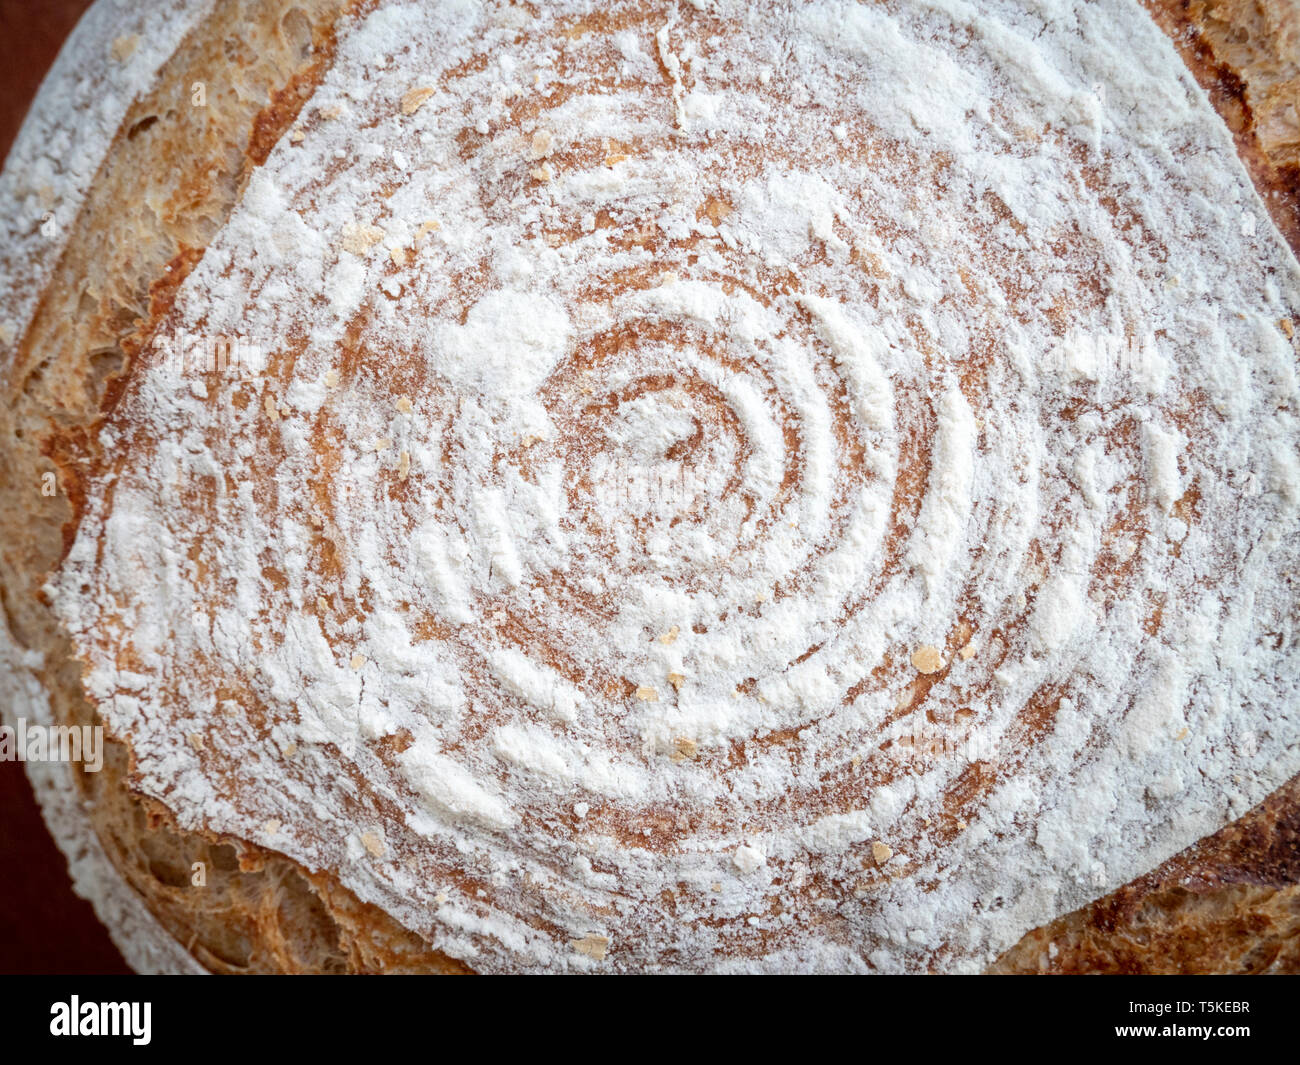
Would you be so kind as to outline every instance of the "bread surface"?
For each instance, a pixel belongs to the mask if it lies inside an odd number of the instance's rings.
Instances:
[[[133,368],[171,311],[176,293],[233,213],[252,176],[298,125],[322,121],[309,102],[332,65],[339,19],[366,16],[365,6],[301,3],[220,4],[193,26],[159,68],[157,79],[127,106],[56,261],[29,275],[36,310],[19,338],[7,346],[2,438],[6,441],[5,522],[0,578],[9,630],[17,646],[42,654],[35,670],[56,721],[99,721],[83,690],[82,666],[40,588],[71,546],[92,482],[107,460],[96,432],[130,390]],[[128,745],[118,740],[104,773],[75,775],[104,855],[163,930],[204,968],[215,971],[465,971],[467,965],[430,945],[428,928],[411,931],[375,902],[363,902],[328,868],[308,868],[268,845],[197,827],[180,828],[165,802],[142,795]],[[1296,793],[1294,780],[1244,817],[1111,894],[1031,932],[994,964],[993,971],[1292,971],[1297,965]],[[1277,226],[1295,245],[1297,192],[1296,47],[1292,5],[1280,4],[1159,4],[1151,8],[1226,121]],[[32,487],[47,472],[57,472],[62,495],[33,500]],[[176,967],[176,954],[136,952],[138,966]],[[198,81],[210,87],[207,108],[180,107]],[[208,867],[207,887],[195,892],[188,874],[196,860]],[[603,960],[603,936],[577,949],[583,959]],[[541,145],[533,166],[565,165]],[[643,27],[655,21],[632,12],[627,23]],[[67,788],[69,782],[51,776],[47,790]]]

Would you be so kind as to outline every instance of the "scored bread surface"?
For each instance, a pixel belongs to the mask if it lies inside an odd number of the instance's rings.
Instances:
[[[170,935],[210,970],[978,970],[1037,927],[1115,890],[1242,815],[1295,773],[1295,450],[1293,345],[1298,270],[1283,241],[1287,202],[1262,204],[1175,51],[1136,5],[680,5],[382,5],[200,11],[122,117],[52,270],[9,307],[7,440],[16,460],[4,579],[12,674],[61,721],[101,719],[124,744],[106,773],[79,777],[107,857]],[[1225,907],[1254,919],[1213,964],[1263,968],[1287,957],[1288,874],[1273,870]],[[1086,915],[1025,939],[1000,965],[1027,968],[1141,965],[1141,949],[1099,944]],[[167,358],[183,336],[247,339],[267,364],[196,372]],[[1255,141],[1260,166],[1291,167],[1280,117]],[[1125,891],[1175,911],[1165,881]],[[54,460],[65,497],[33,498]],[[67,550],[46,591],[71,647],[35,591]],[[188,106],[196,79],[214,94],[206,109]],[[10,192],[38,217],[37,184]],[[211,868],[206,889],[188,885],[194,860]],[[163,947],[138,967],[183,965]],[[1262,835],[1286,832],[1285,798]]]

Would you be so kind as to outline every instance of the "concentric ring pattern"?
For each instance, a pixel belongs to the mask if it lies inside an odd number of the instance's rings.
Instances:
[[[380,5],[347,27],[335,68],[185,284],[153,339],[243,337],[266,352],[266,368],[190,370],[143,359],[107,423],[79,534],[54,590],[109,723],[133,742],[141,785],[192,824],[255,840],[343,881],[478,969],[976,968],[1035,925],[1108,890],[1230,819],[1298,769],[1296,647],[1296,271],[1211,113],[1136,3],[948,3]]]

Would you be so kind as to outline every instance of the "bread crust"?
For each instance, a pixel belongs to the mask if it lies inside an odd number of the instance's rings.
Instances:
[[[93,428],[120,396],[133,357],[212,236],[227,219],[251,173],[291,124],[330,62],[337,19],[364,6],[336,0],[250,1],[220,4],[190,31],[162,66],[152,87],[129,106],[72,223],[25,332],[4,370],[5,403],[0,408],[0,430],[7,442],[0,580],[5,617],[13,641],[45,663],[37,672],[55,722],[77,726],[102,723],[82,690],[80,666],[45,602],[40,586],[67,549],[83,500],[82,471],[95,452]],[[167,809],[132,791],[129,747],[110,735],[103,772],[91,775],[75,767],[29,765],[51,827],[79,872],[76,888],[89,896],[129,962],[142,971],[191,971],[194,962],[211,972],[458,971],[464,967],[435,952],[377,908],[363,905],[325,873],[314,873],[244,841],[176,830]],[[48,473],[57,475],[60,492],[32,507],[32,489]],[[131,916],[113,877],[119,877],[153,917]],[[94,830],[89,838],[69,827],[83,807]],[[99,847],[114,872],[92,869],[86,855]],[[204,891],[190,889],[195,861],[207,871]],[[204,107],[188,106],[199,82],[212,92]]]
[[[1187,66],[1233,135],[1239,153],[1277,226],[1294,250],[1300,243],[1300,101],[1300,1],[1283,0],[1143,0],[1155,21],[1174,43]]]
[[[165,67],[154,90],[130,108],[101,171],[5,381],[8,399],[0,428],[13,443],[13,478],[4,485],[6,512],[24,516],[6,528],[0,580],[10,631],[21,644],[44,654],[43,681],[58,721],[95,721],[68,643],[39,599],[38,585],[67,548],[83,498],[78,464],[95,449],[91,428],[115,400],[142,342],[168,309],[171,296],[236,202],[248,175],[290,127],[328,62],[334,25],[345,5],[322,0],[318,3],[226,5],[194,31]],[[114,865],[174,940],[210,971],[464,971],[464,965],[437,952],[378,908],[361,902],[329,876],[247,842],[179,831],[164,806],[131,793],[129,750],[115,743],[106,772],[79,778],[97,833]],[[1111,895],[1031,933],[999,961],[993,971],[1296,971],[1299,785],[1294,780],[1249,815]],[[1296,84],[1294,41],[1283,31],[1251,37],[1257,47],[1241,57],[1237,30],[1275,25],[1293,5],[1277,4],[1152,3],[1152,9],[1224,117],[1276,222],[1295,248],[1300,237],[1300,170],[1284,116]],[[151,123],[199,74],[221,64],[212,49],[234,36],[260,59],[249,68],[249,97],[260,105],[223,104],[202,132],[186,127],[184,113]],[[114,205],[130,201],[125,176],[148,172],[147,157],[167,160],[145,202],[165,205],[138,216],[117,212]],[[30,521],[29,485],[56,469],[65,492]],[[189,892],[186,872],[196,860],[210,868],[207,892]],[[311,51],[302,51],[305,25]]]
[[[1294,778],[1247,815],[1118,890],[1027,935],[990,968],[995,973],[1128,973],[1300,973],[1300,778]],[[1300,256],[1300,4],[1292,0],[1219,0],[1144,0],[1155,21],[1171,37],[1187,65],[1234,136],[1238,150],[1276,224]]]

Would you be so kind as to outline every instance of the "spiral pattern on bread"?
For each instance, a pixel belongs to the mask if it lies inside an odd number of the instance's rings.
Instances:
[[[88,664],[87,688],[136,755],[136,784],[192,827],[210,827],[337,871],[351,889],[476,969],[971,968],[1044,919],[1098,895],[1202,834],[1295,770],[1296,436],[1293,330],[1298,271],[1169,46],[1130,5],[971,5],[933,4],[381,4],[353,20],[323,85],[157,320],[99,434],[80,529],[51,591]]]

